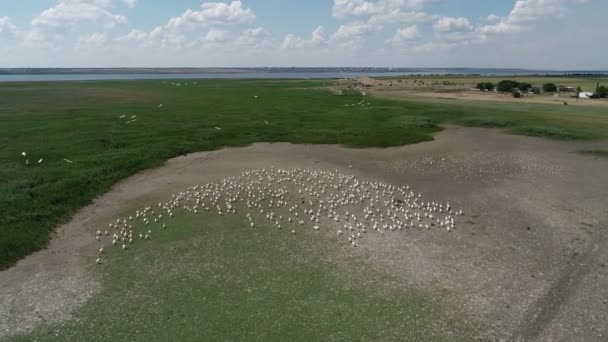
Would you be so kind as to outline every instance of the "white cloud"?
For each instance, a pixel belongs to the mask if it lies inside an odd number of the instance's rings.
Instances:
[[[380,13],[379,3],[375,3],[370,1],[358,0],[335,0],[332,11],[334,17],[341,18],[351,16],[368,16]],[[396,6],[397,9],[401,6]]]
[[[31,23],[15,26],[8,17],[0,17],[0,40],[3,51],[23,49],[23,56],[36,56],[39,48],[41,58],[48,62],[51,54],[62,55],[61,50],[73,46],[81,53],[93,56],[102,48],[112,51],[120,63],[130,58],[135,65],[143,60],[172,64],[176,61],[191,61],[196,64],[202,63],[269,64],[277,63],[287,65],[347,63],[354,64],[377,63],[382,60],[408,64],[415,54],[424,63],[435,58],[434,63],[443,60],[431,56],[444,55],[449,61],[452,55],[484,46],[507,44],[513,41],[505,33],[517,33],[537,26],[542,31],[541,20],[561,17],[568,14],[568,9],[587,0],[510,0],[513,6],[509,12],[469,18],[438,15],[429,4],[442,0],[332,0],[331,14],[336,22],[315,28],[310,34],[274,36],[264,28],[256,26],[255,2],[231,0],[194,0],[197,7],[178,7],[181,2],[175,1],[176,12],[146,29],[120,26],[124,31],[117,35],[118,28],[111,28],[127,22],[126,15],[137,15],[130,8],[152,4],[148,1],[126,0],[45,0],[52,5],[32,18]],[[372,38],[387,45],[372,44]],[[523,41],[533,41],[534,37],[526,37]],[[448,50],[451,54],[436,54]],[[382,49],[385,53],[373,55]],[[366,50],[355,50],[365,46]],[[22,62],[16,59],[13,64]]]
[[[77,45],[78,48],[85,48],[94,47],[96,48],[104,46],[108,41],[108,37],[106,33],[102,32],[94,32],[79,38]]]
[[[17,32],[17,27],[13,24],[12,23],[9,17],[5,16],[4,17],[0,17],[0,37],[6,36],[11,38],[16,36],[18,31]]]
[[[485,19],[490,22],[495,22],[501,19],[501,17],[494,14],[489,14]]]
[[[21,39],[22,39],[22,45],[29,48],[47,48],[53,46],[49,41],[58,37],[51,35],[51,38],[49,38],[49,34],[45,34],[41,29],[37,27],[33,27],[33,28],[27,31],[23,32]]]
[[[293,49],[298,48],[301,44],[302,39],[291,33],[286,35],[281,45],[281,49]]]
[[[271,41],[270,42],[271,35],[268,31],[261,27],[256,27],[254,28],[250,28],[243,31],[236,41],[236,44],[240,46],[246,46],[252,48],[259,48],[270,45]]]
[[[149,35],[148,33],[141,30],[133,29],[128,34],[121,36],[116,39],[118,41],[126,41],[141,42],[147,39],[148,39]]]
[[[371,16],[368,21],[371,24],[376,25],[380,25],[396,23],[401,23],[414,24],[428,22],[436,19],[441,16],[435,15],[430,15],[424,12],[420,12],[414,11],[404,12],[400,10],[394,10],[389,12],[375,15]]]
[[[563,11],[564,8],[562,6],[564,2],[563,0],[517,0],[508,18],[513,22],[520,22],[536,20],[537,18],[556,15]]]
[[[171,18],[166,27],[175,29],[185,27],[190,27],[198,25],[211,25],[234,24],[250,23],[255,21],[256,17],[252,9],[243,7],[242,1],[233,1],[229,4],[218,2],[208,2],[202,4],[200,10],[196,11],[189,9],[180,16]]]
[[[204,44],[218,44],[225,43],[231,40],[233,35],[229,32],[225,30],[217,29],[210,29],[207,33],[200,41]]]
[[[341,18],[355,16],[362,16],[385,15],[392,12],[400,11],[406,9],[422,9],[426,4],[437,1],[435,0],[368,0],[334,0],[334,4],[332,10],[334,17]]]
[[[332,36],[331,38],[335,40],[347,40],[360,37],[367,34],[381,30],[383,28],[380,26],[371,24],[367,22],[361,22],[359,21],[341,25],[338,29]]]
[[[134,8],[136,5],[138,0],[122,0],[123,3],[129,8]]]
[[[219,40],[224,39],[220,36],[226,36],[228,32],[213,28],[215,26],[250,23],[255,21],[255,15],[252,9],[243,7],[242,1],[232,1],[231,3],[213,2],[206,2],[201,5],[199,10],[188,9],[180,16],[170,18],[165,25],[157,26],[151,32],[146,32],[139,30],[133,30],[128,34],[120,37],[116,40],[123,41],[134,41],[143,46],[151,46],[181,48],[187,46],[194,46],[200,43],[204,44],[218,44]],[[204,28],[202,27],[213,27],[200,39],[189,38],[188,29]],[[243,44],[247,39],[252,40],[251,36],[238,37]]]
[[[503,18],[493,15],[488,16],[488,20],[497,21],[495,24],[486,25],[479,28],[479,32],[483,34],[493,34],[519,32],[528,28],[527,24],[540,19],[550,17],[555,17],[563,15],[566,11],[567,5],[574,4],[586,3],[588,0],[517,0],[513,8],[507,16]]]
[[[314,45],[320,45],[326,42],[327,40],[327,34],[325,29],[324,26],[318,26],[313,32],[312,34],[311,41]]]
[[[325,28],[322,26],[318,26],[312,33],[310,39],[303,39],[293,34],[286,35],[281,45],[281,49],[290,49],[311,48],[320,46],[327,43],[328,37]]]
[[[406,7],[417,9],[421,8],[427,5],[428,4],[436,2],[438,2],[441,0],[410,0],[406,2]]]
[[[378,27],[389,24],[402,23],[410,25],[426,22],[439,18],[439,15],[431,15],[418,10],[424,7],[428,3],[437,1],[439,0],[377,0],[373,1],[359,0],[334,0],[334,5],[332,10],[333,16],[337,18],[360,17],[367,18],[367,24]]]
[[[387,43],[394,45],[403,45],[412,41],[419,37],[419,32],[417,26],[412,26],[406,27],[397,30],[391,39],[387,40]]]
[[[434,31],[439,33],[452,32],[456,31],[460,32],[465,31],[469,31],[473,29],[473,26],[467,18],[459,17],[460,18],[452,17],[443,17],[436,21],[433,27]]]
[[[109,27],[124,23],[128,20],[122,15],[112,13],[106,9],[104,3],[90,2],[86,2],[74,0],[65,0],[60,2],[55,6],[45,10],[32,20],[32,25],[37,26],[45,26],[56,27],[64,25],[69,25],[86,22],[100,22]]]

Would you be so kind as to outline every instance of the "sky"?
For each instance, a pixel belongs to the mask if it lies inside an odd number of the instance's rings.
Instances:
[[[164,0],[0,0],[0,67],[280,67],[307,67],[336,66],[525,68],[564,70],[608,70],[608,36],[605,21],[608,16],[608,1],[602,0],[244,0],[240,1]]]

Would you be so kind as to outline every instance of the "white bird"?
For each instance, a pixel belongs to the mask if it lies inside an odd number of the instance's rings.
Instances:
[[[39,158],[38,164],[41,164],[43,162],[43,158],[41,158],[40,160]]]
[[[96,264],[100,264],[101,262],[101,258],[98,257],[96,260]]]
[[[163,106],[163,104],[159,104],[158,107],[158,108],[162,108]]]
[[[217,130],[221,130],[221,128],[216,126],[215,129]]]
[[[74,163],[72,161],[64,158],[63,160],[69,163]]]
[[[22,152],[22,156],[25,157],[27,156],[26,152]]]

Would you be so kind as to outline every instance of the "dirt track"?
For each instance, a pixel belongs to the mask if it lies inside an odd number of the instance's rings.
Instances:
[[[420,234],[408,239],[370,239],[360,250],[378,270],[396,275],[408,286],[420,286],[439,293],[455,317],[472,317],[484,324],[480,337],[489,339],[559,341],[602,341],[608,336],[608,160],[573,154],[584,145],[505,135],[495,130],[452,127],[437,135],[434,142],[396,148],[352,150],[336,146],[276,144],[256,144],[250,147],[199,153],[171,160],[164,167],[139,174],[124,181],[76,215],[71,222],[61,227],[49,248],[24,259],[11,269],[0,273],[0,337],[27,330],[41,322],[68,318],[72,310],[94,294],[98,286],[88,268],[97,248],[92,237],[94,231],[134,203],[166,198],[177,190],[239,173],[244,170],[268,166],[343,169],[362,177],[379,179],[396,184],[410,184],[431,200],[448,200],[464,210],[466,216],[456,232],[449,234]],[[608,141],[593,144],[606,148]]]

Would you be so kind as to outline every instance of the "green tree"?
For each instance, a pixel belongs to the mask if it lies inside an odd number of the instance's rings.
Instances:
[[[543,86],[543,91],[546,92],[556,92],[558,88],[556,84],[552,83],[545,83]]]
[[[491,82],[479,82],[481,83],[477,83],[476,88],[483,91],[485,90],[489,91],[493,91],[495,89],[495,85]]]
[[[598,86],[595,94],[596,94],[598,98],[607,98],[608,96],[608,87],[606,86]]]
[[[514,89],[518,88],[519,84],[519,82],[518,81],[510,80],[504,80],[500,82],[499,82],[497,86],[497,90],[501,92],[513,92]]]
[[[516,85],[517,89],[518,89],[523,92],[526,92],[532,88],[532,84],[524,82],[523,83],[519,83],[517,87]]]

